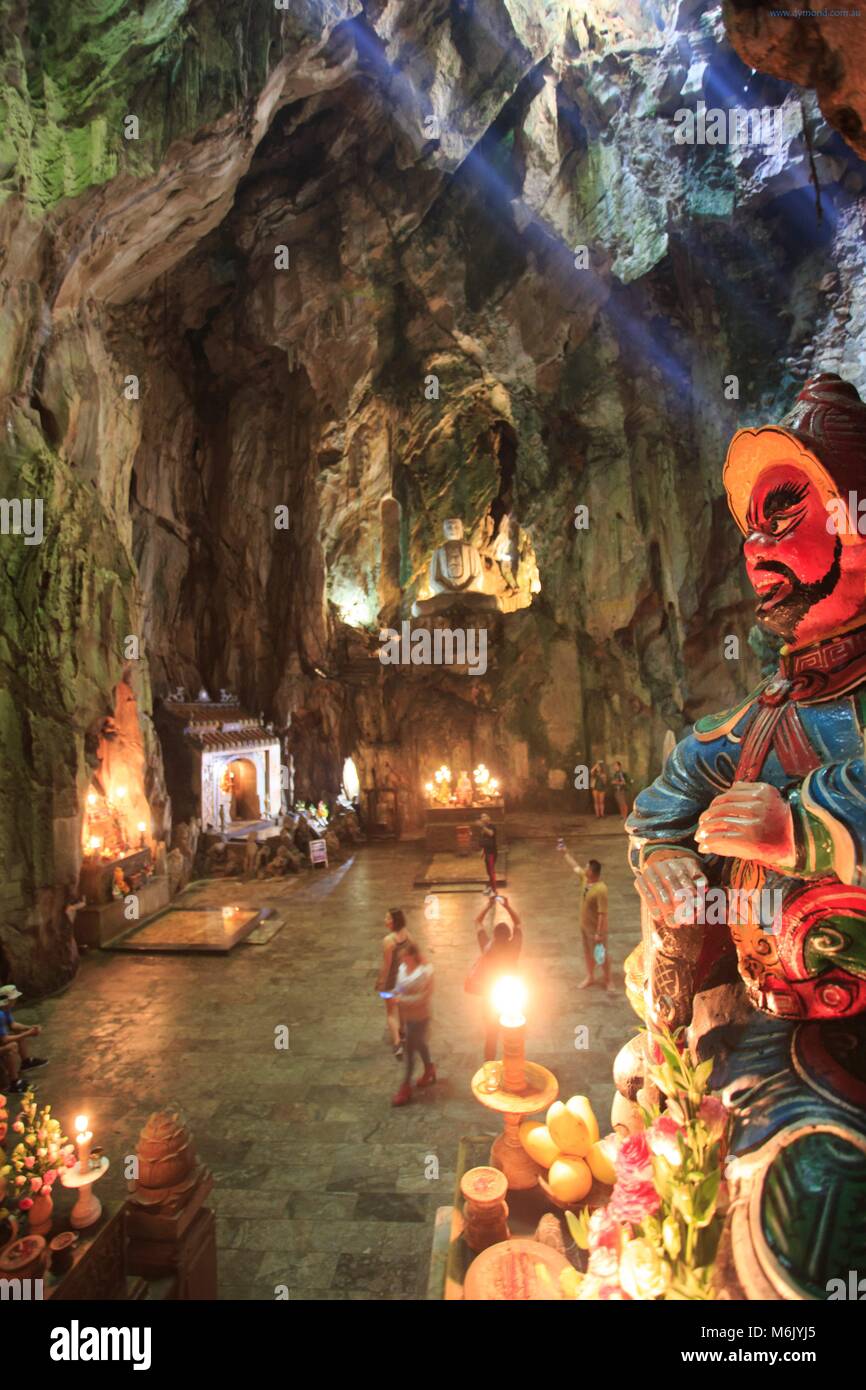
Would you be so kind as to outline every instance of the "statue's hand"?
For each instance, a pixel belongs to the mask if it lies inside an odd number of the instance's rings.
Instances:
[[[790,807],[776,787],[762,783],[735,782],[730,789],[716,797],[700,818],[696,838],[701,852],[759,861],[778,868],[793,868],[797,862],[793,819]]]
[[[690,853],[674,857],[650,861],[636,878],[635,885],[654,921],[663,921],[670,926],[679,926],[694,920],[691,914],[683,911],[683,907],[694,902],[694,898],[706,890],[707,882],[701,862]]]

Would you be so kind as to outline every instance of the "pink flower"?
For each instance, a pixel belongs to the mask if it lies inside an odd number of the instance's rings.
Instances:
[[[44,1175],[43,1182],[46,1187],[50,1187],[56,1180],[58,1176],[58,1173],[56,1169],[49,1169]]]
[[[35,1157],[31,1155],[24,1158],[24,1166],[29,1169],[33,1167],[35,1163]]]
[[[33,1199],[25,1197],[20,1200],[18,1204],[20,1209],[26,1211],[32,1208],[33,1204]]]
[[[16,1120],[12,1126],[13,1131],[17,1133],[24,1133],[24,1125],[22,1121]]]
[[[38,1175],[33,1175],[30,1180],[31,1191],[35,1193],[39,1191],[42,1186],[42,1178]]]
[[[15,1181],[16,1185],[20,1186],[24,1185],[26,1180],[24,1175],[17,1175]]]
[[[607,1206],[593,1211],[590,1217],[588,1232],[588,1243],[590,1252],[603,1247],[618,1250],[621,1240],[621,1232],[619,1227],[612,1217]]]
[[[621,1142],[615,1162],[615,1168],[617,1181],[638,1182],[651,1180],[651,1154],[645,1130],[630,1136]]]
[[[660,1202],[659,1196],[652,1181],[643,1180],[634,1182],[623,1182],[618,1180],[615,1186],[608,1207],[613,1217],[621,1223],[640,1224],[647,1216],[652,1214],[658,1209]]]
[[[715,1096],[705,1096],[701,1102],[698,1114],[699,1119],[706,1125],[712,1141],[720,1139],[726,1131],[728,1116],[724,1106],[719,1098]]]
[[[681,1128],[667,1115],[663,1114],[654,1121],[650,1129],[648,1139],[649,1147],[654,1154],[663,1158],[674,1168],[681,1166],[682,1157],[678,1137],[682,1132]]]

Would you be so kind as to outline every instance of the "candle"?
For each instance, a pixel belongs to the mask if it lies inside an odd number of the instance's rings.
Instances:
[[[492,1002],[500,1017],[500,1024],[503,1034],[503,1065],[501,1085],[503,1090],[520,1095],[526,1088],[525,1065],[525,1028],[526,1020],[523,1012],[526,1002],[526,990],[521,980],[514,976],[502,976],[492,990]]]
[[[88,849],[94,856],[98,856],[100,850],[102,846],[102,839],[98,836],[91,836],[88,843]]]
[[[137,826],[140,837],[140,847],[144,849],[145,845],[146,824],[144,821],[140,821]]]
[[[89,1170],[90,1154],[92,1143],[93,1134],[87,1127],[89,1118],[85,1115],[80,1115],[75,1118],[75,1125],[76,1133],[75,1137],[79,1160],[79,1171],[84,1174]]]

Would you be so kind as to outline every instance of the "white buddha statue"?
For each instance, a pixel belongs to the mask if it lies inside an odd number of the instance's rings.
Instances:
[[[481,557],[477,549],[465,541],[463,523],[459,518],[449,518],[443,522],[444,544],[434,551],[429,567],[429,586],[432,597],[417,600],[413,606],[413,616],[434,615],[458,606],[483,610],[497,609],[496,596],[484,593],[484,575]]]

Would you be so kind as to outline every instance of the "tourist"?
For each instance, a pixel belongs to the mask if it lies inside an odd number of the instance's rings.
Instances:
[[[416,944],[410,942],[403,948],[403,957],[399,967],[395,989],[396,1000],[405,1032],[406,1066],[403,1084],[392,1098],[392,1106],[404,1106],[412,1100],[412,1077],[416,1053],[425,1065],[423,1073],[415,1084],[417,1088],[425,1088],[436,1083],[436,1070],[430,1056],[427,1042],[431,1012],[433,984],[433,967],[423,962],[420,950]]]
[[[607,772],[605,764],[602,760],[597,760],[590,770],[590,780],[595,818],[603,818],[605,814],[605,801],[607,786]]]
[[[0,987],[0,1056],[8,1069],[10,1081],[6,1089],[15,1094],[23,1094],[31,1084],[20,1076],[21,1071],[34,1069],[47,1064],[47,1059],[30,1056],[27,1039],[38,1036],[42,1029],[37,1025],[28,1026],[14,1022],[11,1007],[22,996],[13,983]]]
[[[623,819],[627,817],[629,810],[626,793],[628,778],[620,761],[614,761],[611,778],[611,782],[618,810]]]
[[[407,947],[414,943],[406,927],[405,914],[400,908],[391,908],[385,917],[386,933],[382,945],[382,962],[375,986],[376,993],[392,993],[395,987],[400,964]],[[385,1001],[386,1013],[386,1022],[395,1057],[399,1061],[403,1056],[403,1041],[401,1031],[399,1010],[395,1001],[388,997]]]
[[[518,965],[523,942],[523,934],[518,914],[512,909],[507,898],[497,894],[476,916],[477,937],[480,954],[467,978],[465,986],[467,992],[479,994],[483,997],[485,1008],[485,1027],[484,1060],[489,1061],[496,1059],[500,1029],[498,1013],[492,1001],[493,988],[500,978],[514,973]],[[500,901],[511,919],[511,924],[501,921],[495,924],[491,940],[483,924],[488,912],[493,912]]]
[[[498,850],[497,845],[497,831],[488,813],[483,813],[478,823],[480,827],[481,837],[481,851],[488,879],[488,884],[484,891],[487,896],[495,897],[497,890],[496,874],[495,869]]]
[[[593,985],[596,962],[601,966],[604,989],[610,990],[610,964],[607,948],[608,926],[608,890],[601,878],[601,863],[595,859],[589,859],[584,874],[584,888],[580,921],[587,975],[577,988],[583,989]]]

